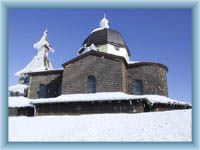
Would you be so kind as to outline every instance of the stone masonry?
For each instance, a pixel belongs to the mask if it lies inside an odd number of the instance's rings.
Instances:
[[[167,67],[163,65],[157,63],[153,63],[149,62],[148,63],[142,62],[140,63],[132,64],[129,66],[128,73],[128,83],[127,81],[128,87],[128,94],[133,94],[132,91],[133,91],[132,86],[133,81],[138,80],[142,81],[143,85],[143,94],[154,94],[168,96],[168,90],[166,74],[167,72]]]
[[[86,84],[87,78],[88,76],[92,75],[96,77],[96,92],[116,92],[118,91],[125,92],[125,90],[123,86],[123,81],[125,81],[123,74],[123,70],[122,68],[124,64],[123,63],[120,59],[113,59],[107,58],[103,55],[100,56],[88,55],[72,63],[70,63],[64,66],[63,76],[62,83],[62,94],[70,94],[85,93]]]
[[[40,89],[39,88],[41,84],[44,84],[46,87],[46,97],[55,97],[60,95],[61,93],[61,88],[62,74],[62,70],[56,70],[52,71],[38,72],[29,73],[30,78],[29,85],[28,97],[32,99],[36,99],[38,98],[38,94]]]
[[[101,52],[94,51],[90,51],[75,58],[63,64],[64,70],[59,70],[29,73],[30,79],[30,84],[29,88],[28,97],[34,99],[38,97],[39,88],[40,84],[45,84],[47,88],[46,97],[55,97],[61,94],[71,94],[86,93],[86,84],[88,76],[95,76],[96,80],[96,92],[122,92],[130,94],[134,94],[133,91],[133,82],[137,80],[141,81],[143,85],[143,94],[154,94],[168,96],[168,90],[166,74],[168,70],[166,66],[158,63],[148,62],[141,62],[130,64],[128,64],[124,58],[116,55],[108,54]]]

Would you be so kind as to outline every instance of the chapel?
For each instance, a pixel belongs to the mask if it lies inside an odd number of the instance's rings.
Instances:
[[[78,56],[67,61],[62,64],[62,69],[54,69],[48,57],[48,52],[54,52],[54,50],[49,43],[48,38],[48,31],[45,30],[42,37],[39,42],[35,43],[33,47],[38,50],[38,53],[26,67],[16,73],[19,78],[19,84],[26,85],[24,90],[21,94],[26,96],[31,99],[46,98],[56,97],[63,94],[93,93],[102,92],[121,92],[136,95],[145,95],[147,94],[168,96],[168,92],[167,79],[166,75],[168,70],[167,66],[154,62],[149,62],[131,61],[130,58],[131,54],[129,49],[122,34],[118,31],[109,27],[109,22],[105,15],[99,24],[99,28],[94,29],[83,41],[81,48],[77,51],[79,55]],[[16,89],[21,89],[18,87],[12,87]]]
[[[61,115],[75,115],[90,114],[113,113],[135,113],[157,111],[162,111],[178,109],[190,109],[191,105],[183,102],[171,99],[168,96],[167,73],[168,69],[165,65],[155,62],[134,61],[130,60],[131,52],[122,35],[119,31],[110,28],[108,19],[104,15],[99,24],[99,28],[94,29],[83,41],[80,48],[77,52],[78,56],[64,62],[61,69],[54,69],[52,64],[48,56],[49,52],[55,52],[48,40],[48,33],[47,28],[44,32],[41,39],[32,46],[37,49],[37,53],[30,62],[22,69],[14,74],[19,77],[19,84],[9,87],[9,116],[16,116]]]

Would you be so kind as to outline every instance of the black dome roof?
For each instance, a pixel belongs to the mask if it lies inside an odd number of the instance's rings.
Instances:
[[[117,46],[126,48],[128,52],[128,53],[130,57],[130,51],[129,53],[128,47],[125,42],[125,41],[119,32],[115,30],[107,28],[102,29],[98,30],[97,30],[93,32],[86,38],[82,44],[82,47],[87,46],[91,46],[89,45],[94,44],[96,46],[104,44],[111,44]],[[81,53],[81,50],[80,51]]]

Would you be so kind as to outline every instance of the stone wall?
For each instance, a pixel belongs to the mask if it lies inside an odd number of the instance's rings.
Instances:
[[[127,78],[128,74],[127,67],[123,62],[122,69],[122,75],[123,85],[123,89],[124,93],[127,93],[128,88],[127,83]]]
[[[61,94],[61,90],[62,74],[62,70],[58,70],[60,71],[51,71],[43,72],[33,73],[29,74],[30,78],[28,93],[28,98],[35,99],[39,98],[38,97],[40,84],[44,84],[46,87],[46,97],[55,97],[60,95]]]
[[[168,96],[168,90],[166,74],[167,72],[167,67],[161,64],[155,63],[134,63],[136,64],[131,64],[129,68],[128,69],[128,74],[127,83],[128,89],[127,93],[129,94],[133,94],[133,90],[132,87],[133,81],[139,80],[142,81],[143,85],[143,94],[154,94]]]
[[[123,67],[124,65],[122,61],[118,59],[111,58],[107,58],[104,56],[88,55],[86,56],[68,64],[64,66],[63,74],[62,87],[62,94],[68,94],[85,93],[87,77],[91,75],[92,75],[96,77],[96,92],[119,92],[117,91],[125,92],[126,89],[122,86],[124,85],[123,80],[124,82]]]
[[[28,97],[34,99],[38,98],[39,94],[38,95],[40,84],[46,85],[47,89],[47,93],[45,97],[55,97],[61,94],[71,94],[86,93],[86,85],[88,76],[95,76],[96,80],[96,92],[122,92],[130,94],[134,94],[133,91],[133,82],[137,80],[141,80],[143,87],[143,94],[154,94],[168,96],[168,91],[166,74],[167,72],[167,67],[163,65],[158,63],[146,62],[142,62],[131,64],[127,64],[125,60],[120,57],[115,56],[108,54],[98,52],[89,52],[91,53],[81,55],[63,64],[64,70],[50,71],[31,73],[29,74],[30,78],[30,84],[28,93]]]

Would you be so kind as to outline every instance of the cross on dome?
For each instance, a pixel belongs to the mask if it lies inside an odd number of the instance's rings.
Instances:
[[[104,12],[104,17],[100,22],[100,28],[109,28],[109,22],[106,18],[106,14]]]

